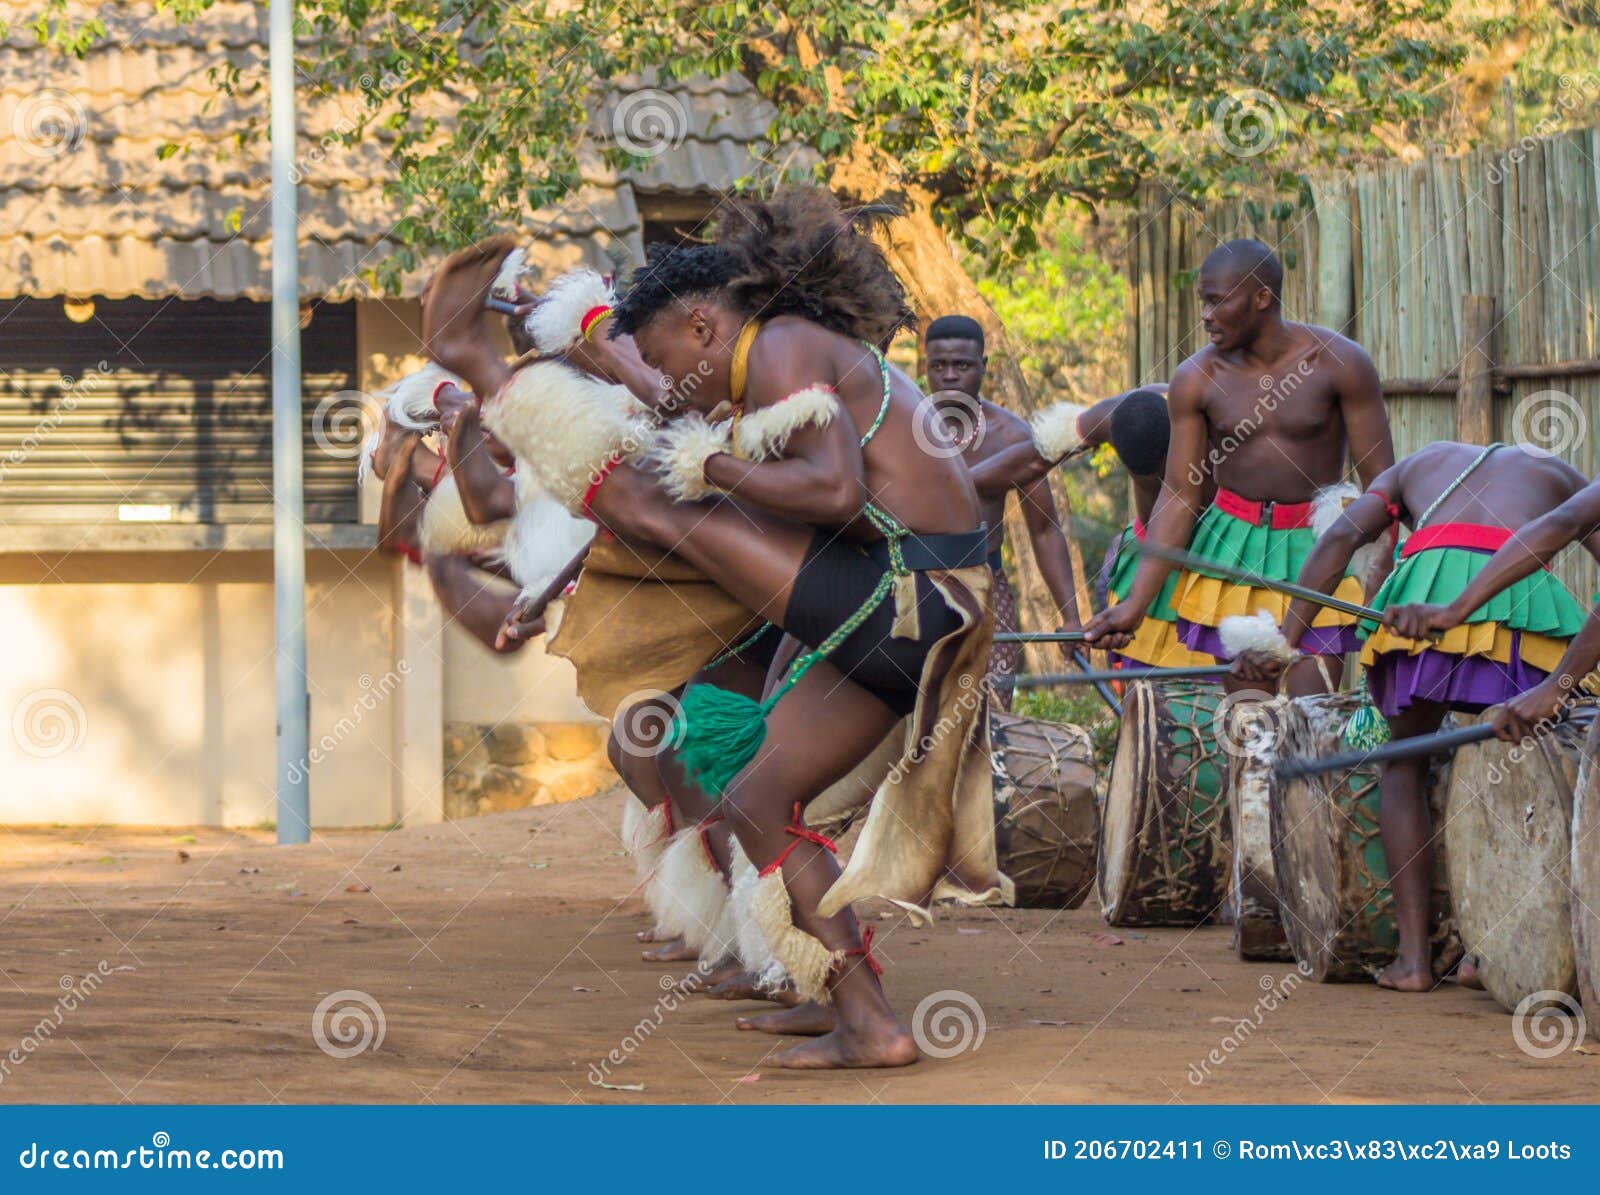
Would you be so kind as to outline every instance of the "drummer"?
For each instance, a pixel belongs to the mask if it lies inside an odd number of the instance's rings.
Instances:
[[[1532,569],[1498,596],[1464,597],[1465,614],[1433,642],[1400,634],[1401,608],[1457,602],[1519,527],[1554,511],[1586,485],[1584,476],[1557,458],[1513,446],[1436,442],[1384,471],[1316,543],[1299,574],[1300,585],[1325,593],[1332,592],[1359,547],[1378,540],[1398,521],[1414,529],[1399,551],[1397,565],[1372,602],[1386,612],[1385,625],[1362,623],[1367,687],[1395,739],[1435,733],[1447,711],[1480,712],[1537,686],[1559,666],[1570,640],[1584,623],[1584,611],[1551,574]],[[1400,952],[1377,979],[1387,989],[1421,992],[1433,988],[1428,928],[1432,865],[1432,825],[1424,790],[1427,757],[1385,763],[1381,777],[1380,829],[1395,902]],[[1249,682],[1275,684],[1287,664],[1251,650],[1234,661],[1234,676]],[[1281,632],[1292,650],[1303,641],[1319,608],[1298,598],[1289,607]],[[1408,613],[1406,631],[1425,629]]]
[[[1389,606],[1384,622],[1400,635],[1421,639],[1432,632],[1449,632],[1469,621],[1472,614],[1549,563],[1563,549],[1577,540],[1600,561],[1600,482],[1591,483],[1554,509],[1518,530],[1489,559],[1455,599],[1443,604],[1423,602]],[[1600,661],[1600,594],[1596,604],[1548,677],[1499,706],[1493,725],[1500,739],[1514,743],[1534,733],[1541,723],[1549,723],[1586,681],[1593,687],[1591,675]]]

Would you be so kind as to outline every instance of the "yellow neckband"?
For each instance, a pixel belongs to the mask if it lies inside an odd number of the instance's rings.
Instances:
[[[750,319],[741,327],[734,344],[730,376],[730,397],[736,412],[742,410],[744,397],[748,379],[748,358],[753,342],[761,327],[761,320]]]

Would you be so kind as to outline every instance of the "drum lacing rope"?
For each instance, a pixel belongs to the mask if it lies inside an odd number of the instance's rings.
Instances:
[[[837,847],[833,840],[805,826],[801,820],[801,806],[799,802],[794,802],[791,823],[784,827],[784,832],[795,839],[783,849],[772,863],[760,869],[758,875],[763,878],[780,870],[784,862],[801,841],[807,841],[819,846],[833,854],[837,854]]]

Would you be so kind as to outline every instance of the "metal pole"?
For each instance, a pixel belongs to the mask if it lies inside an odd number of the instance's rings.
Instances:
[[[297,248],[296,135],[293,0],[271,0],[269,17],[272,237],[272,355],[274,534],[273,539],[275,642],[277,843],[295,844],[309,842],[309,701],[306,676],[305,551],[303,520],[303,449]]]

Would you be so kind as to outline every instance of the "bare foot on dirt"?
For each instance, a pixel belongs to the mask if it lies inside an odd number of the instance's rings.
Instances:
[[[828,1034],[836,1028],[836,1016],[833,1008],[814,1001],[806,1001],[784,1011],[737,1017],[735,1026],[740,1030],[750,1030],[777,1035],[816,1036]]]
[[[1425,963],[1419,964],[1406,960],[1396,959],[1379,973],[1375,980],[1379,986],[1391,990],[1405,992],[1430,992],[1435,985],[1430,966]]]
[[[1474,956],[1466,955],[1461,961],[1455,972],[1456,981],[1461,987],[1473,990],[1483,990],[1484,986]]]
[[[693,961],[698,960],[698,951],[688,946],[680,936],[665,941],[655,949],[641,952],[642,960],[649,962],[670,962]]]
[[[636,933],[636,940],[642,943],[652,943],[663,942],[672,940],[662,930],[653,927]]]
[[[917,1062],[918,1052],[910,1033],[893,1017],[855,1029],[838,1028],[825,1035],[799,1045],[777,1056],[776,1064],[788,1069],[825,1069],[901,1067]]]
[[[679,987],[709,995],[709,988],[736,979],[742,972],[738,961],[729,959],[707,970],[701,966],[687,974],[680,982]]]
[[[770,1001],[788,1007],[793,1007],[801,1003],[801,998],[792,988],[766,989],[759,986],[755,974],[745,971],[741,971],[731,978],[708,986],[704,994],[710,998],[731,1001],[760,1000]]]

